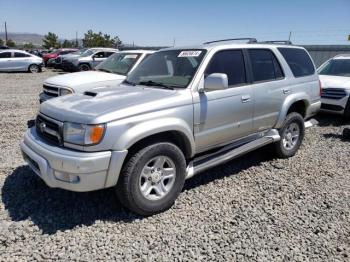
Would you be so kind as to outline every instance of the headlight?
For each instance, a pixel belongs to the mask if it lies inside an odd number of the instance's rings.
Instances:
[[[97,144],[102,140],[105,130],[105,126],[104,124],[94,125],[89,125],[74,123],[65,122],[64,125],[64,131],[63,135],[64,139],[65,142],[74,144],[83,145],[92,145]]]
[[[67,89],[63,88],[60,88],[60,96],[69,95],[67,94],[72,94],[73,93],[72,90]]]

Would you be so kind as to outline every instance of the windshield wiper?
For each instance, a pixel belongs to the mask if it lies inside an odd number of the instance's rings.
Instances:
[[[102,69],[96,69],[99,71],[110,73],[114,73],[111,71],[106,69],[100,68]]]
[[[170,86],[163,84],[164,83],[155,82],[151,80],[147,81],[142,81],[137,84],[141,85],[150,86],[156,87],[160,87],[164,89],[167,89],[174,90],[174,88]]]
[[[136,86],[136,84],[125,79],[123,82],[125,84],[127,84],[132,86]]]

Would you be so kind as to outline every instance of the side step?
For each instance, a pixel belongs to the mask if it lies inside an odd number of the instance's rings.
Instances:
[[[280,140],[280,136],[278,131],[276,129],[272,129],[266,133],[261,137],[251,142],[249,142],[240,146],[227,151],[228,150],[221,150],[223,153],[213,158],[210,154],[205,160],[201,159],[197,165],[196,163],[196,159],[190,162],[187,169],[186,179],[190,178],[199,173],[218,165],[222,164],[256,149]],[[228,148],[231,146],[227,146]]]

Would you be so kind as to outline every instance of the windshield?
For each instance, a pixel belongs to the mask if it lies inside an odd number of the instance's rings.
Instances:
[[[349,76],[350,78],[350,59],[333,59],[328,62],[323,66],[320,68],[318,73],[321,75],[325,75],[344,76]]]
[[[82,57],[86,57],[91,55],[95,53],[94,52],[93,50],[87,50],[81,54]]]
[[[136,62],[140,56],[140,54],[136,53],[116,53],[107,59],[96,67],[96,70],[108,72],[122,75],[126,75],[132,67]]]
[[[143,61],[141,63],[134,71],[130,73],[126,80],[126,83],[144,85],[146,84],[152,86],[161,85],[173,87],[185,88],[189,84],[197,70],[207,50],[169,50],[167,51],[160,51],[153,54]]]

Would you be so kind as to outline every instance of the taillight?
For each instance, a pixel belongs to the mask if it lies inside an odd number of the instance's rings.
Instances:
[[[322,85],[320,79],[319,81],[319,94],[321,97],[322,93]]]

